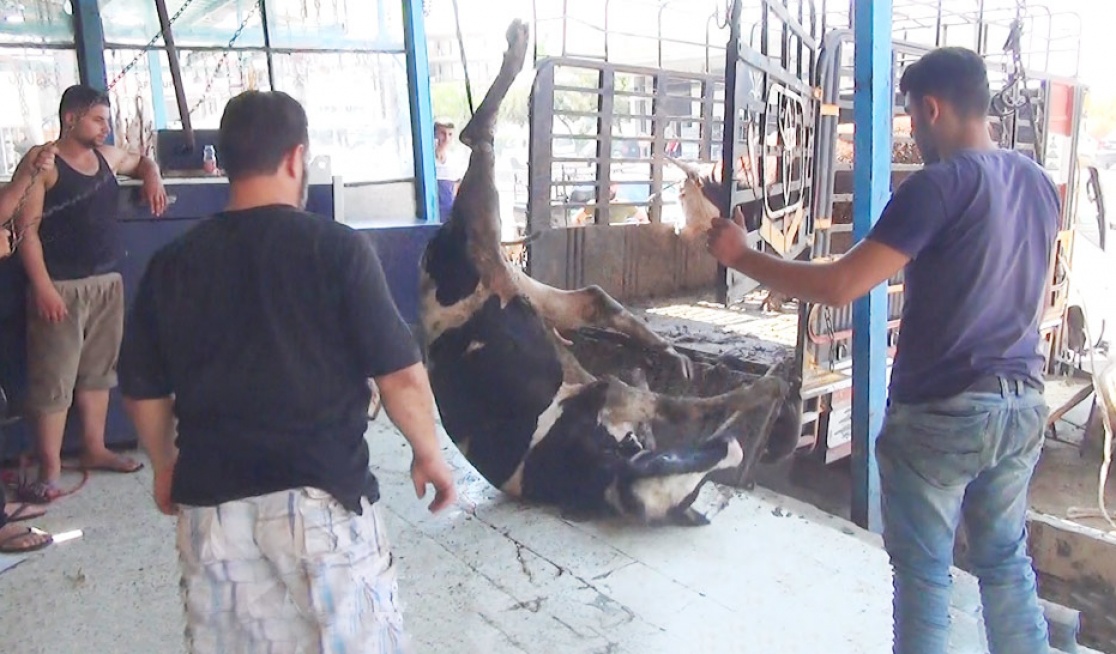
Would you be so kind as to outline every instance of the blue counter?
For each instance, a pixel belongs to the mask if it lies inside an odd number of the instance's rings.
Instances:
[[[436,223],[412,223],[357,230],[371,241],[376,249],[394,300],[403,318],[414,327],[418,323],[419,311],[419,262],[428,241],[433,237],[440,225]]]

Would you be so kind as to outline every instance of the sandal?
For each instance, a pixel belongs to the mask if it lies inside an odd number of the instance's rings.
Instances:
[[[48,504],[65,494],[61,491],[54,482],[48,482],[38,481],[33,483],[24,484],[17,488],[16,493],[19,500],[25,502],[33,504]]]
[[[39,505],[26,502],[18,502],[15,510],[5,515],[5,521],[9,523],[24,521],[41,517],[45,515],[46,511],[44,510],[36,512],[35,507]]]
[[[132,474],[144,468],[143,462],[138,461],[126,456],[113,453],[107,460],[103,460],[94,464],[87,464],[83,461],[79,462],[78,469],[87,472],[93,471],[126,474]]]
[[[32,527],[26,527],[22,533],[12,535],[0,540],[0,553],[7,554],[24,554],[34,552],[45,548],[53,543],[53,537],[48,533],[42,530]],[[26,538],[31,535],[35,535],[46,536],[46,539],[38,544],[25,547],[21,547],[9,545],[11,542]]]

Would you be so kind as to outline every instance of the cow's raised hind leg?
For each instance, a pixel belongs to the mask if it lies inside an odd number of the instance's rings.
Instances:
[[[585,327],[606,328],[625,335],[650,350],[663,352],[677,361],[685,378],[692,378],[692,363],[689,358],[676,351],[674,347],[598,286],[593,286],[571,291],[560,290],[521,274],[517,277],[519,290],[526,295],[549,325],[560,330],[573,330]]]
[[[500,244],[500,215],[498,194],[495,183],[494,141],[497,116],[501,105],[517,75],[523,68],[528,42],[528,28],[521,20],[512,21],[507,31],[508,46],[498,75],[471,119],[461,131],[459,140],[472,150],[468,168],[460,184],[452,212],[452,218],[466,223],[472,245],[471,249],[482,276],[501,275],[506,264]]]

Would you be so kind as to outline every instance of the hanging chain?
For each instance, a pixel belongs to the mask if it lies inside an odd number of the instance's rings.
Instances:
[[[833,325],[831,316],[833,309],[828,306],[823,306],[823,312],[829,345],[829,357],[828,362],[830,371],[835,370],[837,359],[837,347],[835,331]]]
[[[46,217],[80,203],[91,197],[116,176],[111,171],[100,180],[87,192],[51,208],[32,220],[21,230],[17,229],[19,215],[43,169],[37,168],[32,173],[31,179],[10,217],[0,224],[0,230],[7,230],[11,235],[11,249],[18,247],[26,232],[26,228],[42,222]],[[106,93],[111,91],[137,64],[163,35],[161,29],[121,71],[107,86]],[[184,4],[178,9],[170,20],[169,24],[174,24],[195,0],[187,0]],[[91,105],[78,114],[72,124],[77,125],[93,107]],[[49,145],[55,144],[66,136],[68,129],[66,125],[61,125],[59,138]]]
[[[17,89],[23,120],[23,124],[21,130],[25,130],[29,127],[28,122],[30,114],[29,103],[27,96],[27,91],[23,82],[23,72],[17,72],[15,76],[17,85]],[[25,134],[25,140],[29,140],[33,135]],[[32,76],[32,81],[34,84],[34,76]]]
[[[260,8],[260,2],[257,1],[252,7],[241,23],[235,31],[227,45],[225,50],[218,62],[201,96],[196,102],[193,107],[188,110],[191,116],[201,105],[207,101],[213,86],[227,61],[228,57],[232,53],[232,49],[242,34],[249,22]]]
[[[1030,120],[1033,134],[1035,155],[1038,164],[1043,165],[1045,145],[1041,122],[1040,110],[1029,94],[1028,80],[1022,54],[1022,42],[1026,11],[1025,0],[1018,0],[1016,17],[1012,22],[1008,38],[1003,49],[1011,55],[1012,68],[1004,88],[993,97],[991,103],[993,112],[1001,118],[1000,143],[1001,147],[1010,148],[1013,144],[1013,138],[1018,132],[1018,120],[1021,111],[1025,106],[1028,110],[1026,117]],[[1010,115],[1012,123],[1011,133],[1006,128],[1005,121]]]

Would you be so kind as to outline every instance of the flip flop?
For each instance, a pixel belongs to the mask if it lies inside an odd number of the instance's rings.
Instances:
[[[27,502],[17,502],[17,508],[11,513],[6,515],[6,521],[10,523],[19,522],[39,518],[46,514],[46,509],[36,512],[38,505]]]
[[[0,540],[0,553],[7,554],[24,554],[34,552],[53,544],[53,537],[48,533],[40,529],[32,527],[26,527],[22,533],[16,534]],[[38,535],[47,536],[46,540],[36,545],[21,548],[7,545],[12,542],[26,537],[33,534]]]
[[[17,497],[24,502],[34,504],[48,504],[64,495],[64,492],[51,482],[45,482],[39,481],[33,483],[21,485],[16,491]]]
[[[131,458],[120,455],[115,460],[122,465],[100,464],[89,466],[79,463],[80,469],[91,472],[95,471],[100,472],[108,472],[122,474],[133,474],[144,468],[144,463],[130,459]],[[135,465],[128,468],[126,462],[131,460]]]

